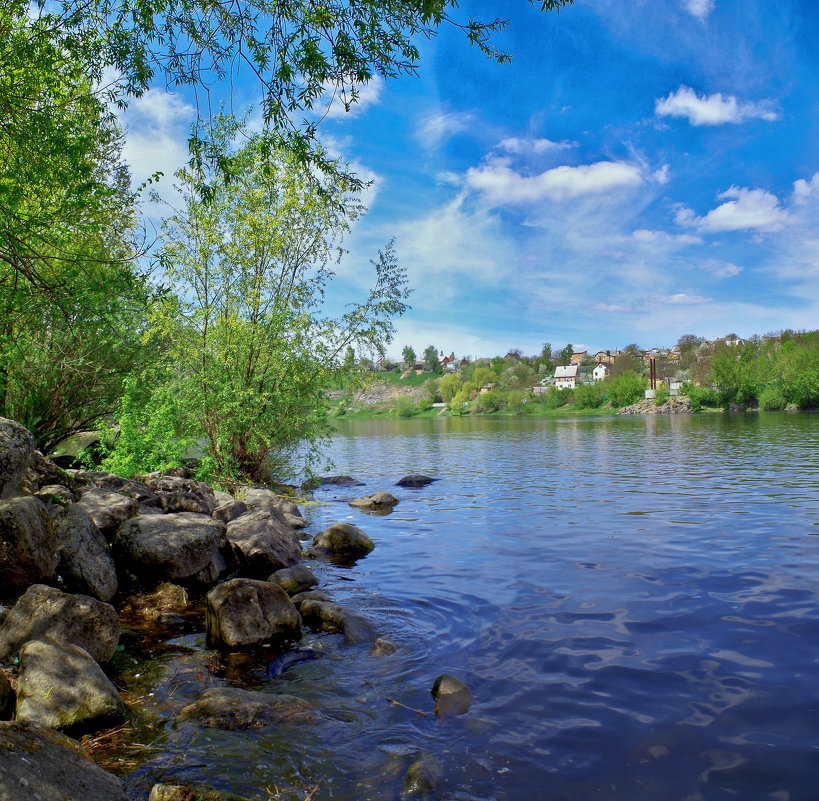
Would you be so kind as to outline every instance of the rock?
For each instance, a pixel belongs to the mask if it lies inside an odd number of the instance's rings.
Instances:
[[[19,492],[24,474],[35,451],[35,440],[31,433],[23,426],[15,421],[0,416],[0,499],[10,497]]]
[[[271,490],[262,488],[240,488],[246,491],[242,499],[249,509],[259,509],[267,507],[271,507],[283,513],[291,514],[296,517],[302,517],[300,509],[294,502],[282,497]]]
[[[257,646],[267,642],[299,639],[301,632],[301,616],[283,589],[275,584],[249,579],[232,579],[211,590],[207,596],[206,621],[208,640],[221,647],[242,648]]]
[[[38,494],[45,491],[48,487],[59,486],[73,495],[78,494],[80,482],[42,454],[39,450],[35,450],[30,458],[23,479],[22,486],[29,494]]]
[[[345,613],[343,608],[338,604],[328,601],[305,599],[300,602],[300,612],[305,625],[315,630],[330,632],[342,632],[344,628],[344,621]]]
[[[182,613],[189,608],[189,599],[187,591],[181,586],[167,582],[162,582],[150,593],[137,593],[126,599],[120,606],[120,616],[123,621],[133,621],[137,623],[152,622]]]
[[[452,714],[460,715],[466,713],[470,707],[473,699],[472,693],[466,685],[458,679],[448,674],[443,674],[434,681],[431,693],[435,700],[434,713],[440,717]]]
[[[313,553],[318,554],[326,553],[353,556],[365,555],[374,549],[374,544],[368,535],[357,527],[351,524],[342,522],[334,524],[316,535],[313,540]]]
[[[300,530],[307,526],[307,521],[302,517],[293,515],[284,511],[283,516],[285,520],[293,529]]]
[[[377,492],[372,494],[353,499],[349,503],[350,506],[358,508],[371,509],[393,508],[398,502],[398,498],[387,492]]]
[[[403,477],[397,482],[397,486],[409,488],[421,488],[439,479],[434,478],[421,474],[412,474]]]
[[[397,651],[397,645],[388,639],[383,637],[379,637],[370,649],[370,654],[377,656],[391,655]]]
[[[214,490],[214,496],[216,500],[218,506],[222,506],[236,499],[229,493],[218,490]]]
[[[248,506],[242,501],[236,500],[231,498],[230,501],[221,504],[213,511],[212,516],[226,524],[248,512]]]
[[[72,595],[44,585],[36,584],[29,587],[12,608],[0,629],[0,661],[15,656],[23,645],[30,640],[50,639],[58,643],[68,643],[80,646],[99,662],[106,662],[113,656],[118,643],[120,628],[116,610],[111,606],[87,595]]]
[[[266,577],[275,571],[296,564],[301,556],[301,545],[297,536],[279,511],[271,507],[265,507],[250,512],[232,521],[227,525],[226,536],[230,544],[239,555],[242,562],[241,570],[244,575],[256,578]]]
[[[120,569],[126,569],[136,577],[154,582],[191,579],[200,583],[213,583],[218,577],[218,568],[213,564],[224,538],[224,524],[208,515],[187,512],[162,515],[140,516],[122,523],[113,538],[112,545],[115,560]]]
[[[163,510],[168,513],[177,513],[184,512],[211,515],[217,507],[217,502],[212,488],[206,483],[171,475],[164,475],[160,477],[151,477],[145,483],[158,495]]]
[[[692,408],[690,399],[686,396],[682,395],[678,395],[670,398],[660,406],[656,406],[655,399],[651,398],[642,399],[635,404],[621,408],[618,412],[618,415],[655,415],[688,414],[692,413]]]
[[[311,591],[300,592],[290,598],[296,608],[300,611],[301,604],[305,601],[309,600],[324,601],[329,601],[332,599],[325,592],[317,590],[309,590]]]
[[[58,562],[57,542],[51,521],[42,502],[33,496],[23,496],[0,501],[0,597],[8,597],[33,583],[53,580]]]
[[[295,696],[282,694],[274,694],[227,687],[206,689],[194,702],[183,709],[179,717],[183,720],[195,720],[202,726],[231,730],[247,730],[287,724],[313,724],[322,720],[322,716],[307,702]]]
[[[77,497],[70,489],[63,485],[49,484],[39,488],[34,495],[45,504],[63,504],[76,501]]]
[[[129,496],[120,494],[112,490],[95,488],[85,492],[79,501],[101,532],[107,537],[111,535],[119,524],[138,514],[139,510],[139,501]]]
[[[421,754],[412,764],[405,774],[402,783],[402,798],[432,794],[435,790],[441,775],[441,766],[437,759],[428,754]]]
[[[116,688],[105,675],[97,663],[85,649],[71,644],[60,644],[45,640],[30,640],[23,645],[19,653],[19,675],[17,691],[16,719],[30,721],[52,728],[72,730],[92,730],[119,723],[125,718],[125,707]]]
[[[367,642],[371,642],[376,639],[375,631],[370,621],[366,618],[357,614],[345,611],[343,619],[343,623],[342,630],[345,636],[346,641],[352,644],[357,644]]]
[[[160,498],[146,483],[133,479],[128,479],[103,471],[80,471],[76,473],[76,480],[89,485],[93,488],[105,490],[129,497],[135,500],[142,506],[161,508]]]
[[[160,783],[153,786],[147,801],[247,801],[247,799],[231,794],[225,794],[210,787],[201,785],[173,784]]]
[[[57,542],[59,557],[59,571],[67,587],[73,592],[91,595],[102,601],[109,601],[117,591],[117,578],[116,569],[109,545],[85,508],[79,504],[71,503],[65,507],[57,510],[52,518],[52,522]]]
[[[337,476],[315,477],[302,483],[302,489],[308,490],[315,489],[323,485],[344,486],[360,486],[364,484],[350,476],[342,475]]]
[[[15,721],[10,723],[0,723],[0,798],[4,801],[128,801],[118,779],[98,766],[87,757],[77,743],[56,731],[26,721]]]
[[[312,571],[304,565],[298,564],[291,567],[279,570],[269,576],[268,581],[278,584],[291,596],[298,593],[305,591],[318,584],[318,580]]]
[[[8,720],[11,716],[15,706],[15,696],[14,691],[4,672],[0,669],[0,720]]]

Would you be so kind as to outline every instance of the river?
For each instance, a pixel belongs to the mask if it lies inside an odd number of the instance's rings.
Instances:
[[[814,800],[819,780],[819,415],[783,414],[578,419],[452,418],[339,422],[328,451],[336,472],[353,475],[364,487],[323,487],[305,513],[311,534],[338,520],[353,522],[374,538],[375,550],[352,567],[318,563],[314,570],[334,600],[364,615],[399,648],[393,655],[373,656],[366,645],[348,645],[340,634],[306,634],[305,641],[329,654],[269,680],[259,660],[219,658],[205,649],[201,631],[183,628],[137,668],[156,698],[144,710],[145,763],[125,777],[133,799],[161,777],[201,781],[248,797],[352,801],[397,800],[403,772],[419,752],[433,755],[443,768],[435,798],[457,801],[724,799]],[[209,681],[299,695],[327,714],[329,722],[309,729],[243,732],[192,729],[173,722],[175,711]],[[475,698],[467,714],[438,720],[432,713],[431,685],[444,671],[464,680]],[[375,517],[346,506],[351,496],[389,489],[401,500],[393,513]],[[439,479],[423,489],[394,488],[397,478],[417,471]],[[138,693],[133,671],[123,679]]]

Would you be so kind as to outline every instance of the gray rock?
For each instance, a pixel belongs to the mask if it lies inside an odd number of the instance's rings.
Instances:
[[[398,502],[398,498],[387,492],[377,492],[368,495],[353,499],[348,504],[353,507],[366,509],[381,508],[393,508]]]
[[[159,497],[163,509],[169,513],[187,512],[210,515],[217,507],[217,502],[212,488],[205,483],[175,476],[164,475],[158,478],[150,478],[146,483]]]
[[[411,474],[402,478],[397,482],[397,486],[412,488],[421,488],[439,479],[420,474]]]
[[[179,717],[183,720],[196,720],[201,726],[232,730],[247,730],[287,724],[314,724],[322,720],[321,714],[307,702],[295,696],[282,694],[274,694],[227,687],[206,689],[194,702],[183,709]]]
[[[232,521],[227,525],[226,536],[231,546],[240,557],[242,574],[256,578],[265,578],[274,571],[297,564],[301,556],[301,546],[298,537],[285,520],[281,512],[271,507],[263,507],[250,512]]]
[[[441,777],[441,766],[437,759],[428,754],[421,754],[412,764],[405,774],[402,783],[402,797],[413,797],[433,794]]]
[[[212,516],[226,524],[248,512],[248,506],[242,501],[236,500],[231,498],[229,502],[223,503],[213,511]]]
[[[91,595],[103,601],[109,601],[117,591],[117,576],[113,556],[106,540],[84,507],[79,504],[70,503],[65,507],[57,510],[52,518],[60,558],[59,571],[67,587],[73,592]]]
[[[16,719],[30,721],[52,728],[74,730],[92,730],[122,722],[126,711],[118,691],[88,652],[79,646],[43,640],[31,640],[23,645],[19,654],[19,675],[17,691]]]
[[[390,655],[396,652],[398,647],[395,643],[384,637],[378,637],[375,641],[369,652],[374,656],[381,656]]]
[[[124,478],[104,471],[79,471],[76,475],[76,480],[92,488],[106,490],[132,498],[143,506],[160,508],[161,504],[158,496],[146,483],[133,479]]]
[[[15,421],[0,416],[0,499],[10,497],[17,493],[20,489],[24,474],[35,450],[35,440],[29,431],[23,426]]]
[[[207,786],[191,784],[179,784],[161,783],[153,786],[147,801],[249,801],[246,798],[218,791],[211,787]]]
[[[353,644],[372,642],[376,639],[376,634],[372,624],[366,617],[345,610],[342,629],[346,641]]]
[[[139,578],[154,582],[190,579],[211,583],[218,578],[218,566],[214,565],[220,546],[224,539],[224,524],[208,515],[187,512],[162,515],[139,516],[121,524],[113,538],[112,545],[115,560],[120,569],[125,569]]]
[[[0,720],[8,720],[11,716],[15,706],[15,695],[13,689],[4,672],[0,669]]]
[[[365,555],[374,549],[374,544],[368,535],[357,527],[351,524],[342,522],[334,524],[316,535],[313,540],[313,553],[319,554],[324,553],[354,556]]]
[[[218,506],[224,505],[234,500],[235,500],[234,496],[226,492],[214,490],[214,496]]]
[[[128,801],[118,779],[105,771],[88,758],[76,742],[55,731],[29,722],[15,721],[8,723],[0,723],[0,798],[4,801]]]
[[[319,590],[308,590],[310,591],[300,592],[290,598],[296,608],[300,611],[301,604],[305,601],[309,600],[322,601],[331,601],[330,596],[324,592]]]
[[[37,494],[50,486],[59,486],[65,488],[73,495],[79,494],[79,483],[76,479],[43,455],[39,450],[35,450],[30,459],[24,474],[22,486],[25,491],[31,494]]]
[[[34,496],[23,496],[0,501],[0,597],[9,596],[33,583],[53,580],[58,562],[57,542],[51,521],[42,502]]]
[[[301,530],[307,526],[307,521],[302,517],[293,515],[284,511],[283,516],[287,523],[293,528],[297,530]]]
[[[271,507],[283,513],[291,514],[296,517],[302,517],[299,507],[293,502],[279,495],[271,490],[263,488],[241,488],[244,492],[242,499],[249,509],[259,509]]]
[[[279,570],[269,576],[268,581],[275,583],[282,587],[290,596],[305,591],[318,584],[318,580],[311,570],[302,564],[298,564],[291,567]]]
[[[207,595],[206,618],[208,640],[219,647],[236,648],[254,647],[268,642],[298,639],[301,633],[301,616],[283,589],[272,583],[248,579],[232,579],[211,590]]]
[[[85,492],[79,502],[88,513],[103,535],[107,537],[111,535],[119,524],[138,514],[139,510],[139,501],[129,496],[121,494],[112,490],[94,488]]]
[[[334,633],[344,631],[345,610],[340,605],[332,602],[312,599],[303,599],[300,604],[300,611],[304,624],[312,629]]]
[[[0,661],[15,656],[23,645],[30,640],[50,639],[58,643],[71,643],[84,648],[97,662],[105,662],[113,656],[118,643],[120,628],[116,610],[108,604],[86,595],[72,595],[44,585],[36,584],[28,588],[11,610],[0,628]]]
[[[473,699],[472,693],[466,685],[458,679],[448,674],[443,674],[435,680],[430,692],[435,700],[434,713],[440,717],[452,714],[460,715],[466,713],[470,707]]]
[[[46,505],[54,503],[62,504],[76,501],[78,496],[64,485],[49,484],[41,487],[33,494]]]

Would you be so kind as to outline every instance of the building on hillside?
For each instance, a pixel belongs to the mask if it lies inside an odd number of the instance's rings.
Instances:
[[[577,385],[578,369],[577,363],[572,365],[558,366],[555,371],[554,380],[554,385],[559,389],[575,389]]]
[[[604,380],[610,373],[612,364],[603,360],[602,362],[598,362],[592,372],[593,380],[597,382]]]
[[[581,351],[577,351],[572,353],[570,359],[570,364],[574,365],[578,365],[588,356],[588,352],[585,350]]]

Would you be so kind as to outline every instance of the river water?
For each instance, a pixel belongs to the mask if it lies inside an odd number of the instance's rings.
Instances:
[[[328,657],[296,666],[277,679],[266,679],[263,660],[219,658],[205,649],[201,631],[184,628],[122,679],[132,692],[156,692],[144,711],[145,763],[125,777],[134,799],[159,778],[200,781],[253,798],[369,800],[398,799],[402,773],[419,752],[431,754],[443,767],[435,798],[459,801],[554,799],[738,799],[813,800],[819,791],[819,483],[819,415],[783,414],[580,419],[474,418],[339,422],[328,452],[336,471],[365,482],[358,488],[324,487],[305,513],[312,534],[334,521],[347,520],[363,528],[377,544],[374,552],[351,567],[319,563],[314,570],[334,600],[365,615],[399,650],[381,657],[337,634],[306,634],[305,643],[326,650]],[[213,682],[294,694],[314,703],[329,721],[307,729],[228,732],[190,728],[173,720],[180,707]],[[443,671],[459,677],[471,688],[475,701],[467,714],[438,720],[432,713],[431,685]],[[374,517],[346,506],[351,496],[389,489],[401,499],[393,514]],[[397,489],[396,479],[417,471],[440,479],[423,489]]]

